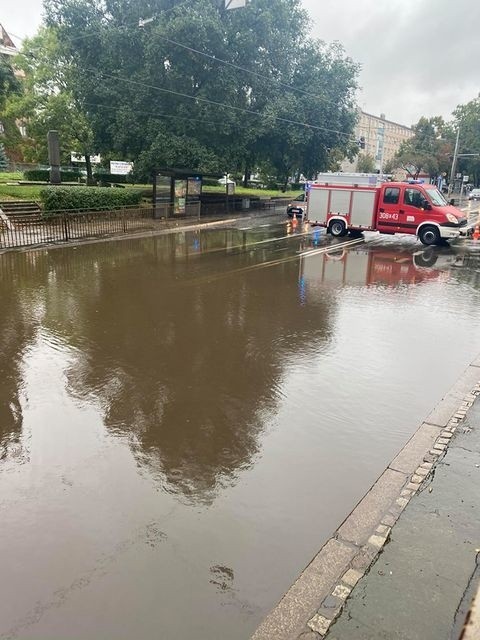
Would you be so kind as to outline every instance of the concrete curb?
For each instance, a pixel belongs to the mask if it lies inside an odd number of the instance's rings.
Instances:
[[[372,487],[302,573],[294,584],[253,634],[250,640],[319,640],[327,635],[330,626],[342,610],[346,600],[361,577],[366,573],[387,542],[391,529],[413,496],[427,479],[439,458],[443,456],[456,430],[480,392],[480,355],[471,364],[430,414]]]
[[[480,637],[480,588],[479,588],[472,604],[472,606],[468,615],[467,621],[460,637],[459,640],[478,640]]]

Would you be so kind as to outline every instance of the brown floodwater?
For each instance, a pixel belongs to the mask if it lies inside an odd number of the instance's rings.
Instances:
[[[264,227],[218,229],[0,255],[0,482],[2,584],[0,604],[0,639],[101,640],[246,640],[466,366],[480,350],[480,259],[467,244],[453,249],[423,249],[411,240],[370,241],[343,250],[320,234],[273,224]]]

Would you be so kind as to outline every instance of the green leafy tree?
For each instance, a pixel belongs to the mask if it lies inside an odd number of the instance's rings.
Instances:
[[[0,171],[6,171],[8,167],[8,160],[3,143],[0,143]]]
[[[69,163],[71,150],[79,152],[86,156],[88,178],[92,181],[92,171],[89,157],[94,151],[94,138],[88,114],[72,89],[73,83],[69,61],[63,56],[55,30],[44,26],[33,39],[25,40],[22,55],[17,57],[17,64],[25,73],[23,92],[9,101],[8,113],[25,119],[27,123],[28,139],[24,144],[24,155],[27,161],[44,163],[48,162],[47,134],[49,130],[58,130],[60,135],[62,163]]]
[[[402,143],[399,150],[395,156],[394,161],[397,167],[404,169],[410,177],[417,178],[420,173],[425,172],[431,176],[435,176],[448,170],[450,163],[450,157],[453,151],[453,130],[440,115],[432,118],[421,117],[417,124],[413,126],[414,136],[410,139]]]
[[[18,151],[18,145],[21,139],[20,133],[16,125],[15,118],[8,113],[8,103],[11,98],[20,92],[21,88],[21,84],[15,73],[11,63],[11,56],[0,55],[0,120],[3,126],[3,131],[1,135],[2,142],[7,150],[10,157],[15,160],[20,159],[21,155]]]
[[[5,55],[0,55],[0,112],[4,109],[6,100],[10,94],[17,93],[20,89],[20,84],[14,73],[13,67],[10,62],[10,57]]]
[[[47,23],[57,31],[64,59],[68,62],[72,93],[88,115],[98,149],[104,153],[112,152],[136,162],[136,170],[147,174],[156,166],[192,167],[214,171],[241,171],[247,181],[252,170],[263,163],[269,163],[283,181],[296,172],[311,174],[328,165],[330,151],[335,147],[351,154],[353,126],[355,122],[354,97],[358,68],[337,44],[329,46],[310,40],[306,34],[308,18],[299,0],[257,0],[239,11],[222,11],[217,0],[197,0],[185,10],[184,4],[167,0],[110,0],[103,4],[86,0],[46,0]],[[139,17],[155,19],[139,28]]]
[[[375,161],[374,157],[370,154],[364,154],[359,154],[357,162],[357,171],[363,173],[371,173],[375,172],[376,168]]]
[[[388,175],[395,174],[397,170],[399,167],[397,160],[395,158],[391,158],[385,162],[383,168],[383,172]]]
[[[459,147],[460,154],[479,154],[459,159],[458,170],[469,176],[469,181],[476,185],[480,184],[480,102],[480,98],[477,98],[464,105],[459,105],[456,109],[453,114],[456,126],[460,128]]]

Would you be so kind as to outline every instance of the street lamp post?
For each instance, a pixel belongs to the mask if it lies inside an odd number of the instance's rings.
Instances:
[[[453,188],[454,178],[458,155],[459,140],[460,132],[460,127],[458,127],[457,130],[456,142],[455,147],[451,170],[448,191],[448,195],[450,196],[452,192]]]

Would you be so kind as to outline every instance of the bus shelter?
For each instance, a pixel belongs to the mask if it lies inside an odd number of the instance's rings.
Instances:
[[[155,171],[153,178],[153,206],[155,218],[188,217],[200,217],[202,202],[202,190],[204,178],[220,179],[225,177],[225,174],[206,174],[194,170],[162,168]]]

